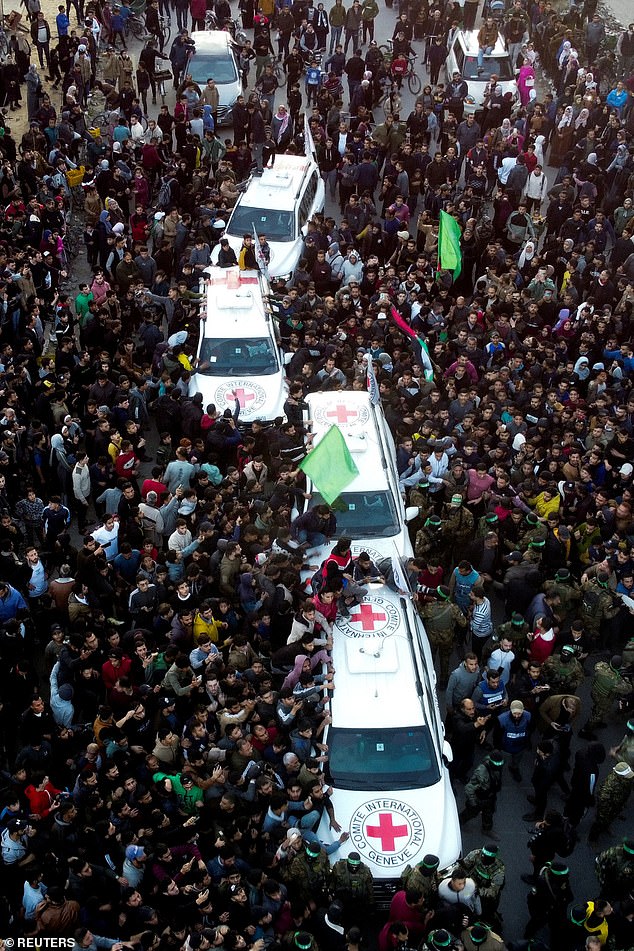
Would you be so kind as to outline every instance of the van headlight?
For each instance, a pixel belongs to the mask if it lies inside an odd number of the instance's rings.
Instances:
[[[475,105],[476,101],[474,97],[470,95],[469,95],[465,97],[465,103],[469,105]]]
[[[281,280],[285,282],[286,282],[291,279],[293,272],[289,272],[285,274],[275,275],[275,280]]]

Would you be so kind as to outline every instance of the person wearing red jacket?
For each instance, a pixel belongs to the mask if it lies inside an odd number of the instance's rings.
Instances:
[[[57,807],[56,798],[62,790],[57,789],[50,781],[48,775],[38,774],[34,774],[32,778],[33,782],[25,788],[24,792],[29,802],[30,813],[41,818],[45,818]]]
[[[128,676],[133,662],[118,648],[112,648],[108,655],[108,659],[102,666],[102,678],[108,695],[115,686],[117,681],[122,677]]]

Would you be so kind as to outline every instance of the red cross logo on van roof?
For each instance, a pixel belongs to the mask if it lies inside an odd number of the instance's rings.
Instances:
[[[363,631],[374,631],[375,627],[375,622],[384,622],[388,619],[385,613],[373,610],[371,604],[363,603],[358,607],[358,613],[350,615],[350,621],[361,624]]]
[[[357,411],[353,409],[348,409],[344,404],[338,404],[335,409],[326,413],[328,418],[336,418],[336,422],[339,424],[344,424],[358,416]]]

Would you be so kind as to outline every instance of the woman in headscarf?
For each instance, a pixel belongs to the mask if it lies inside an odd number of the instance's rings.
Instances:
[[[574,127],[576,132],[580,132],[586,129],[589,117],[589,109],[584,107],[580,111],[574,121]]]
[[[519,253],[517,260],[518,262],[518,268],[520,272],[525,279],[531,269],[530,265],[535,255],[535,243],[529,239]]]
[[[543,167],[545,166],[544,147],[546,143],[546,138],[543,134],[538,134],[535,138],[534,142],[535,150],[535,154],[537,161],[537,163]]]
[[[49,459],[49,463],[50,469],[56,478],[64,504],[67,504],[70,497],[72,484],[72,467],[68,458],[64,442],[64,436],[60,433],[55,433],[51,439],[51,449]]]
[[[42,84],[36,66],[33,62],[29,67],[24,79],[27,89],[27,111],[28,119],[31,120],[39,108],[42,89]]]
[[[565,156],[572,148],[574,136],[573,107],[567,106],[558,121],[552,139],[549,161],[549,164],[554,167],[561,165]]]
[[[530,100],[530,91],[534,90],[535,82],[535,71],[533,65],[528,62],[524,62],[519,71],[517,83],[522,107],[526,107]]]

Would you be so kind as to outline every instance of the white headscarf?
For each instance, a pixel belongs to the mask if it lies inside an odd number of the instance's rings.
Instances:
[[[536,136],[535,141],[535,154],[537,158],[538,164],[544,166],[544,153],[543,149],[545,142],[545,136],[540,134]]]
[[[531,261],[535,254],[535,246],[534,241],[527,241],[522,250],[518,262],[518,266],[520,270],[523,268],[526,263]]]
[[[589,110],[586,108],[582,108],[579,113],[575,121],[575,129],[585,128],[589,117]]]
[[[573,109],[570,105],[565,108],[563,115],[558,124],[558,130],[562,130],[567,127],[571,126],[573,121]]]

